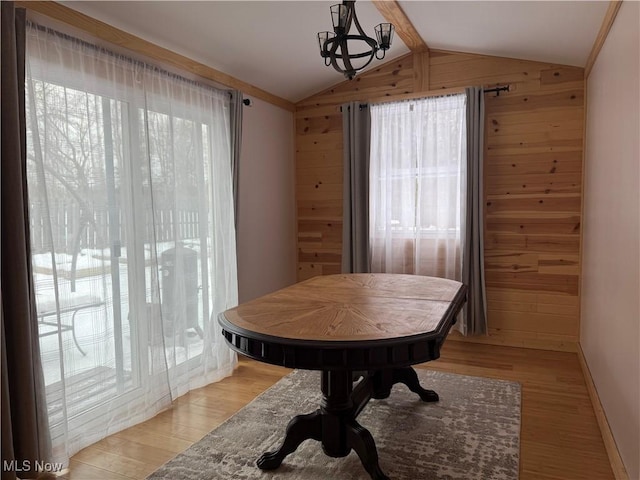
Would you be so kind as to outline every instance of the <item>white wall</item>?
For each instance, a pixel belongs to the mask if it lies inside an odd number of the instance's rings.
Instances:
[[[244,302],[296,282],[295,193],[294,143],[293,113],[252,97],[253,106],[243,108],[243,124],[239,187],[238,264],[239,302]]]
[[[630,479],[640,479],[640,236],[639,232],[640,216],[640,87],[639,46],[640,4],[634,1],[624,1],[588,80],[583,249],[581,345],[618,448]]]

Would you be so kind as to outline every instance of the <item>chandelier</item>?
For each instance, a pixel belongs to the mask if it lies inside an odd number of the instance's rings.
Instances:
[[[374,57],[380,60],[384,58],[386,50],[390,48],[394,32],[394,26],[390,23],[381,23],[374,28],[377,41],[365,34],[358,20],[355,10],[355,0],[353,0],[330,6],[334,32],[325,31],[317,34],[319,43],[320,53],[325,62],[325,66],[331,66],[350,80],[361,70],[371,63]],[[349,34],[353,23],[355,23],[357,34]]]

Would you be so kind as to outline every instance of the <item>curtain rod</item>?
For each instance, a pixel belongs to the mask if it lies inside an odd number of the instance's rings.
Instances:
[[[398,103],[415,101],[430,98],[442,98],[460,95],[465,93],[464,89],[456,88],[449,88],[447,89],[437,90],[426,92],[396,95],[388,97],[378,97],[359,104],[359,109],[361,110],[368,107],[371,104],[375,104]],[[342,111],[342,106],[340,106],[338,110]]]
[[[359,109],[359,110],[363,110],[363,109],[368,107],[368,104],[364,103],[362,103],[358,105]],[[343,106],[340,106],[339,109],[340,112],[344,111],[343,110]],[[347,106],[348,110],[350,110],[350,105]]]
[[[508,85],[506,86],[501,86],[493,88],[487,89],[483,89],[484,93],[496,93],[496,96],[500,96],[500,92],[505,91],[509,92],[510,90],[510,86]]]
[[[421,96],[419,94],[409,94],[399,95],[400,98],[386,100],[384,97],[379,99],[379,101],[374,100],[370,103],[388,103],[405,101],[416,100],[423,98],[443,97],[457,95],[464,92],[462,91],[464,90],[455,88],[456,89],[446,89],[447,93],[435,91],[429,92],[429,95]],[[500,92],[510,92],[510,85],[509,85],[483,89],[483,93],[496,93],[496,96],[500,96]],[[368,103],[363,103],[359,104],[359,109],[361,110],[368,107]],[[339,111],[343,112],[343,107],[339,106]]]

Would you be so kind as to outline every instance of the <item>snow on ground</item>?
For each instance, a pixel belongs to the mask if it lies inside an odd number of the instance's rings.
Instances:
[[[75,319],[75,331],[77,340],[87,355],[82,355],[74,343],[71,330],[39,338],[46,386],[60,381],[63,375],[67,378],[104,367],[112,369],[115,376],[116,360],[116,341],[121,342],[123,354],[121,360],[124,370],[130,372],[137,369],[142,351],[148,357],[148,348],[135,345],[132,340],[137,337],[131,333],[132,323],[129,317],[129,278],[126,260],[126,248],[122,248],[119,270],[120,296],[119,303],[122,322],[122,339],[116,339],[114,324],[114,304],[112,278],[109,259],[110,249],[84,249],[78,257],[77,270],[90,275],[77,275],[75,292],[72,292],[70,280],[59,272],[69,272],[71,263],[71,255],[58,252],[55,257],[58,274],[58,297],[61,302],[73,302],[75,298],[88,296],[97,298],[103,303],[99,306],[78,310]],[[51,272],[52,257],[50,253],[33,255],[34,271],[34,280],[38,302],[55,302],[54,278]],[[200,337],[189,332],[183,337],[184,345],[167,350],[169,364],[173,363],[174,356],[179,363],[202,353],[203,342]],[[148,299],[152,298],[150,288],[153,267],[147,262],[145,270]],[[72,312],[60,314],[60,323],[71,325]],[[174,246],[171,241],[157,246],[157,255]],[[40,332],[51,331],[56,328],[40,325]],[[145,260],[151,259],[151,248],[145,248]],[[55,314],[44,320],[58,322]],[[197,246],[190,242],[187,246],[197,251]],[[202,313],[200,304],[200,319]]]

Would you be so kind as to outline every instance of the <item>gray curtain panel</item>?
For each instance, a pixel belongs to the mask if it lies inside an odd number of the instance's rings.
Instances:
[[[25,9],[15,9],[13,2],[3,2],[1,4],[1,77],[0,226],[2,233],[0,260],[1,269],[0,288],[2,351],[1,379],[2,395],[2,480],[16,478],[15,468],[5,462],[17,461],[21,478],[33,478],[37,476],[36,461],[49,461],[51,452],[43,376],[40,355],[35,297],[32,278],[29,231],[26,164],[25,91]]]
[[[243,93],[237,90],[232,92],[231,113],[231,128],[232,174],[233,186],[234,208],[234,223],[237,236],[238,224],[239,183],[239,167],[241,151],[242,135],[243,110],[244,104]]]
[[[366,104],[358,102],[351,102],[342,106],[343,131],[343,159],[344,163],[343,190],[343,228],[342,273],[366,273],[370,271],[369,226],[369,165],[370,143],[370,115]]]
[[[482,88],[473,87],[466,89],[467,101],[467,191],[466,216],[463,253],[462,282],[468,286],[468,299],[464,311],[464,320],[463,331],[465,335],[487,334],[486,298],[484,269],[483,184],[484,117],[484,93]]]

